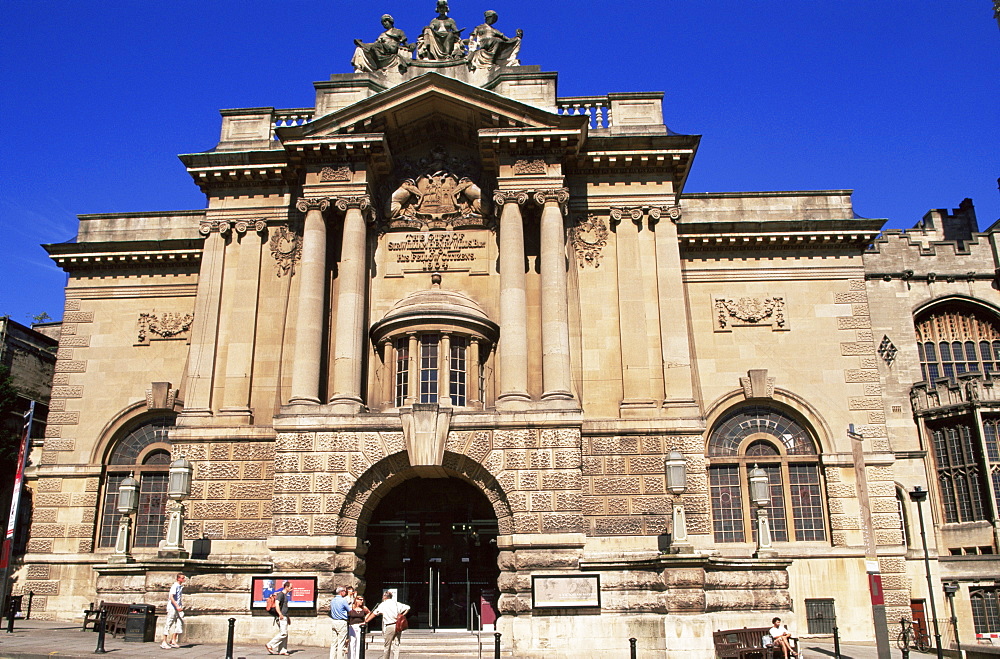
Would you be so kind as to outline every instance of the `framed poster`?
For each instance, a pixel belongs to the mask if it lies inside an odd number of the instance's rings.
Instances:
[[[532,608],[563,608],[600,607],[600,574],[568,574],[566,575],[532,575]]]
[[[317,578],[313,577],[278,575],[271,575],[262,577],[252,577],[251,584],[251,597],[250,608],[252,613],[266,611],[266,600],[273,593],[281,590],[285,581],[291,581],[288,604],[290,610],[315,610],[317,606]]]

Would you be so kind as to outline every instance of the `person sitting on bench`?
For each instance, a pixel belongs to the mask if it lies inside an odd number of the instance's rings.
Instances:
[[[791,635],[778,617],[772,619],[772,627],[769,631],[775,646],[781,650],[782,656],[786,658],[791,657],[798,656],[798,653],[792,649],[790,641]]]

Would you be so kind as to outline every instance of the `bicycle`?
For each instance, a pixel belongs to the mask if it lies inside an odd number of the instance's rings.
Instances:
[[[900,623],[901,629],[897,637],[896,642],[897,646],[900,650],[915,649],[921,652],[927,652],[930,648],[930,640],[929,635],[918,626],[914,626],[913,621],[906,618],[901,618]]]

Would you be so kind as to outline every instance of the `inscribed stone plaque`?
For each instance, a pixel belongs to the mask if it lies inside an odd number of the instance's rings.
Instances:
[[[426,231],[386,234],[384,243],[385,251],[384,263],[386,276],[401,276],[409,273],[456,272],[487,273],[492,243],[492,233],[487,230],[461,230],[457,231]]]
[[[600,607],[600,579],[598,574],[576,574],[572,575],[532,575],[532,606],[536,608]]]

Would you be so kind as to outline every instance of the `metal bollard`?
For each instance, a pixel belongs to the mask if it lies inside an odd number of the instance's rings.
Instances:
[[[13,596],[9,596],[8,600],[7,623],[7,627],[6,632],[11,635],[14,631],[15,609],[14,601]]]
[[[495,633],[495,642],[494,659],[500,659],[501,653],[501,633]]]
[[[32,603],[34,594],[33,591],[29,591],[27,610],[25,619],[28,620],[31,618]]]
[[[840,643],[839,632],[839,628],[835,626],[833,629],[834,647],[835,659],[841,659]]]
[[[228,634],[226,654],[225,659],[233,659],[234,632],[235,628],[236,619],[232,617],[228,619]]]
[[[97,625],[98,625],[98,632],[97,647],[95,651],[96,654],[100,654],[107,653],[104,646],[105,642],[105,635],[107,611],[102,609],[100,612]]]
[[[637,659],[637,638],[629,638],[630,645],[631,659]]]
[[[362,623],[359,628],[360,637],[359,640],[360,645],[359,650],[359,659],[365,659],[366,647],[367,624]]]
[[[909,648],[905,646],[902,650],[902,659],[909,659]]]

